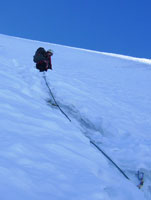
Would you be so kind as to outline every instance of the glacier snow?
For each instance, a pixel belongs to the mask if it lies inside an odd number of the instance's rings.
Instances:
[[[0,133],[0,195],[1,199],[6,200],[14,199],[15,200],[45,200],[49,199],[58,200],[110,200],[151,199],[151,160],[150,156],[151,136],[151,94],[150,90],[151,82],[151,61],[147,59],[134,58],[120,55],[99,52],[28,40],[4,35],[0,35]],[[52,100],[43,78],[43,74],[37,71],[32,60],[35,50],[41,46],[47,49],[53,49],[54,55],[52,58],[53,70],[46,73],[46,77],[50,87],[58,103],[64,111],[68,114],[72,121],[71,124],[62,114],[58,109],[51,106],[48,101]],[[128,175],[131,180],[126,180],[123,176],[89,141],[94,140],[123,170]],[[139,190],[136,186],[140,183],[135,175],[138,170],[144,172],[144,186]]]

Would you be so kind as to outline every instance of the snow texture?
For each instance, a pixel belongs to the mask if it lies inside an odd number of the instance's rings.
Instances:
[[[151,160],[150,156],[151,138],[151,94],[150,90],[151,82],[151,61],[146,59],[140,59],[119,55],[104,53],[29,40],[2,35],[0,35],[0,153],[0,199],[5,200],[51,200],[138,200],[151,199]],[[43,78],[43,74],[37,71],[32,60],[36,49],[41,46],[47,49],[53,49],[54,53],[52,58],[53,66],[53,70],[46,73],[46,78],[57,102],[63,110],[70,117],[71,122],[61,113],[57,107],[51,106],[50,101],[53,101],[48,89]],[[126,174],[130,179],[129,181],[117,170],[109,160],[90,143],[90,140],[94,141],[97,145],[107,153]],[[144,186],[139,190],[137,186],[139,182],[135,173],[139,170],[144,173]]]

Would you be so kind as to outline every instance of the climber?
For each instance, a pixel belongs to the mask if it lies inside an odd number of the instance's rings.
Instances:
[[[44,48],[40,47],[36,50],[34,57],[33,56],[33,60],[36,64],[36,68],[39,70],[41,71],[39,72],[47,71],[49,69],[53,70],[52,69],[51,57],[53,54],[53,53],[51,49],[46,51]]]

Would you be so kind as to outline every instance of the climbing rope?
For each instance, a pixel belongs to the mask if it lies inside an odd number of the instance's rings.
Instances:
[[[110,157],[99,147],[89,138],[91,144],[92,144],[106,157],[123,175],[126,179],[130,180],[130,179],[123,171]],[[47,88],[48,86],[48,89],[56,105],[64,116],[71,122],[71,120],[68,116],[60,107],[56,101],[54,96],[50,88],[46,78],[46,77],[44,72],[43,77],[44,78]],[[141,189],[144,183],[144,173],[139,171],[138,171],[137,175],[139,180],[140,180],[140,184],[137,186],[140,190]]]
[[[130,180],[128,176],[119,168],[121,167],[117,167],[119,166],[106,154],[102,149],[101,151],[101,148],[97,146],[94,142],[90,140],[90,144],[91,143],[104,155],[116,168],[123,174],[126,179]]]
[[[45,81],[46,85],[47,86],[50,93],[56,105],[64,116],[71,122],[71,120],[68,116],[60,107],[56,101],[54,96],[50,88],[46,78],[45,73],[43,73],[43,77]]]

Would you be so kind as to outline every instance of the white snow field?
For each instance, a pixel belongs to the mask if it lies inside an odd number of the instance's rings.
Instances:
[[[151,86],[151,61],[146,59],[139,59],[120,55],[104,53],[29,40],[2,35],[0,35],[0,200],[7,200],[123,200],[138,200],[151,199],[151,94],[150,90]],[[52,58],[53,70],[46,73],[47,80],[56,100],[65,113],[70,117],[71,122],[62,114],[58,108],[50,105],[48,101],[53,100],[45,83],[43,76],[35,67],[33,60],[33,55],[38,47],[44,47],[46,50],[51,48],[55,52]],[[94,141],[125,173],[131,180],[126,179],[123,175],[97,148],[90,144],[90,140]],[[144,173],[144,186],[139,190],[137,186],[140,182],[136,175],[138,170]]]

